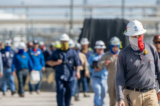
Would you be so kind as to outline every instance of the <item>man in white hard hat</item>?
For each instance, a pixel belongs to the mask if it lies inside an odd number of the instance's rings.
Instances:
[[[100,41],[96,41],[95,47],[96,53],[91,55],[89,58],[88,62],[90,67],[89,71],[91,72],[92,84],[92,88],[95,94],[94,97],[94,106],[105,106],[105,98],[107,91],[107,79],[108,73],[106,69],[106,67],[102,68],[99,68],[98,65],[98,61],[104,54],[104,50],[106,47],[103,41],[99,40]]]
[[[74,49],[75,45],[75,43],[71,38],[69,41],[69,47],[70,49]]]
[[[81,52],[85,54],[87,59],[88,60],[90,56],[94,53],[92,49],[92,48],[87,47],[89,46],[89,42],[87,38],[82,38],[80,42],[82,48]],[[91,96],[87,94],[89,91],[90,80],[90,76],[88,76],[87,79],[87,85],[85,86],[85,90],[84,97],[89,97]]]
[[[7,91],[7,85],[9,84],[10,89],[11,91],[11,95],[14,95],[16,92],[14,80],[14,76],[12,74],[12,70],[11,66],[12,68],[12,63],[15,52],[14,51],[11,47],[11,42],[10,40],[6,40],[5,43],[5,49],[1,50],[3,65],[3,77],[1,82],[3,83],[1,85],[3,94],[5,97],[5,95]]]
[[[18,47],[18,51],[14,56],[12,64],[12,73],[14,74],[16,73],[18,80],[18,86],[19,84],[18,89],[18,93],[20,97],[24,97],[24,86],[25,86],[28,73],[29,69],[31,71],[33,70],[33,66],[32,61],[29,55],[26,51],[26,46],[24,42],[20,42]]]
[[[45,52],[46,50],[46,49],[45,45],[43,41],[40,41],[39,44],[39,46],[42,52]]]
[[[108,75],[108,91],[110,99],[110,106],[115,106],[116,104],[117,99],[116,97],[115,82],[116,71],[117,63],[118,54],[120,50],[119,51],[120,46],[120,42],[119,38],[115,37],[112,37],[110,41],[110,50],[106,52],[106,54],[102,56],[103,57],[99,60],[98,65],[99,68],[102,68],[106,66],[107,70],[109,74]]]
[[[44,57],[42,52],[39,48],[39,44],[37,40],[34,40],[33,43],[33,48],[29,50],[28,51],[30,57],[32,61],[33,66],[35,71],[38,71],[40,74],[40,82],[39,80],[38,84],[34,85],[34,84],[29,83],[29,89],[31,95],[34,90],[34,87],[37,94],[41,93],[40,92],[40,89],[41,85],[42,75],[45,70],[45,64]],[[31,71],[33,71],[32,69],[30,72],[31,75]]]
[[[128,22],[127,29],[125,35],[129,37],[129,39],[130,45],[119,52],[117,63],[116,82],[116,91],[118,103],[118,106],[158,106],[158,102],[157,95],[155,89],[156,85],[155,84],[155,72],[157,72],[158,80],[159,84],[160,82],[160,69],[158,53],[156,49],[153,45],[145,43],[143,41],[144,34],[146,31],[143,27],[142,23],[136,20],[135,20]],[[158,95],[158,99],[160,95],[160,93],[159,92]]]
[[[75,48],[74,48],[78,54],[81,62],[81,66],[79,67],[80,71],[81,77],[78,81],[75,95],[75,100],[78,101],[79,101],[79,94],[81,86],[80,86],[82,82],[83,93],[85,93],[86,89],[85,91],[85,87],[87,86],[87,78],[89,74],[88,66],[88,62],[86,57],[85,54],[84,54],[80,52],[81,48],[81,45],[78,43],[76,43],[75,46]]]
[[[55,50],[49,59],[50,60],[46,63],[51,66],[55,66],[55,74],[56,74],[55,78],[56,78],[57,102],[58,106],[70,106],[71,99],[73,86],[74,80],[76,75],[78,80],[80,77],[79,68],[77,68],[81,65],[79,57],[75,50],[69,48],[69,36],[66,34],[64,34],[60,36],[61,45],[61,49],[59,49]]]

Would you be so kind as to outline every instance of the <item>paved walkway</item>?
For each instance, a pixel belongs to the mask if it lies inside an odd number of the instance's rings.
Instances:
[[[0,106],[57,106],[56,103],[56,93],[50,92],[42,92],[38,95],[35,93],[34,93],[31,95],[27,92],[26,91],[25,98],[19,98],[19,96],[17,94],[13,96],[10,95],[10,92],[8,92],[4,98],[2,95],[2,93],[0,93],[0,98],[1,96],[0,102]],[[74,101],[72,106],[94,106],[93,103],[93,98],[94,94],[93,93],[89,94],[92,96],[89,98],[84,98],[82,94],[80,94],[80,99],[82,99],[78,102],[76,102]],[[108,104],[108,96],[107,94],[106,101],[106,106],[110,106]]]

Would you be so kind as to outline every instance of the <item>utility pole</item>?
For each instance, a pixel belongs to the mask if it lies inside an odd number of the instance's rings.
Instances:
[[[84,18],[86,18],[86,8],[84,8]],[[86,6],[87,2],[87,0],[84,0],[84,6]]]
[[[73,0],[70,0],[70,29],[69,32],[71,36],[73,33]]]
[[[124,19],[125,9],[125,0],[122,0],[121,11],[121,18]]]

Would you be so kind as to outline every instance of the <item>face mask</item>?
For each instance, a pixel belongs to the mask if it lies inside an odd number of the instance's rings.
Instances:
[[[142,35],[141,37],[137,38],[129,37],[129,39],[131,46],[133,50],[138,51],[138,49],[141,53],[142,52],[144,48],[143,37]]]
[[[34,52],[37,52],[37,49],[33,49]]]
[[[42,45],[40,49],[43,51],[45,49],[45,45]]]
[[[24,53],[24,49],[19,49],[18,54],[23,54]]]
[[[119,49],[117,52],[113,52],[113,49],[114,45],[110,45],[110,50],[112,54],[118,54],[119,53]],[[120,49],[120,45],[116,45],[119,47]]]
[[[61,50],[65,50],[64,51],[69,49],[69,45],[67,41],[66,43],[61,43]]]
[[[10,46],[6,46],[5,49],[5,51],[10,51],[11,47]]]

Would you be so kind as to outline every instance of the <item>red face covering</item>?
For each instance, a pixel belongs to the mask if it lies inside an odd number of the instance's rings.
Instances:
[[[35,52],[37,52],[37,49],[32,50]]]
[[[141,53],[144,49],[143,36],[142,34],[142,36],[138,38],[138,46]]]
[[[43,45],[39,48],[43,51],[45,47],[45,45]]]

